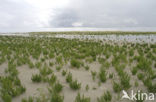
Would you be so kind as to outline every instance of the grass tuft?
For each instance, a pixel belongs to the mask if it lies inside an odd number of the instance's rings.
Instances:
[[[72,67],[80,68],[81,62],[77,61],[79,60],[73,59],[70,61]]]
[[[75,90],[77,90],[81,88],[81,83],[77,83],[79,82],[76,80],[71,82],[70,83],[70,87]]]
[[[81,96],[79,92],[76,97],[74,102],[90,102],[90,98],[88,97],[83,96],[85,95]]]
[[[37,82],[38,83],[39,81],[40,83],[42,78],[40,74],[35,74],[34,76],[33,74],[31,79],[33,82]]]
[[[108,90],[107,92],[106,92],[99,98],[97,98],[97,101],[100,102],[111,102],[112,98],[112,96]]]

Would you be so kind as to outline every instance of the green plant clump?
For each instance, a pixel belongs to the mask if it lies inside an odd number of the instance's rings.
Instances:
[[[53,91],[54,91],[58,93],[62,91],[63,86],[58,82],[54,84],[56,85],[53,86]]]
[[[65,76],[67,72],[64,70],[62,70],[62,76]]]
[[[83,96],[85,95],[81,96],[79,92],[76,97],[74,102],[90,102],[90,98],[88,97]]]
[[[52,74],[48,81],[48,83],[52,85],[56,82],[57,78],[54,74]]]
[[[96,75],[96,71],[91,71],[92,79],[95,80]]]
[[[0,79],[0,83],[1,87],[0,92],[1,94],[0,95],[3,101],[5,102],[9,102],[13,99],[12,98],[17,96],[25,92],[26,88],[22,86],[20,80],[19,81],[18,77],[15,77],[7,76],[5,77],[1,77]]]
[[[63,102],[64,97],[60,95],[60,94],[56,92],[52,92],[51,95],[50,102]]]
[[[99,73],[99,77],[101,82],[106,82],[106,72],[104,68],[101,68]]]
[[[131,70],[132,74],[132,75],[136,75],[137,71],[138,71],[137,67],[135,67]]]
[[[70,62],[72,67],[80,68],[81,63],[77,60],[76,59],[72,59],[71,62]]]
[[[143,80],[144,76],[143,73],[139,73],[138,75],[137,73],[137,76],[139,80]]]
[[[75,81],[70,82],[70,87],[75,90],[77,90],[81,88],[81,83],[78,83],[76,79]]]
[[[123,89],[125,89],[125,90],[130,88],[131,87],[130,82],[130,76],[126,73],[125,73],[120,77],[120,81]]]
[[[42,78],[40,74],[35,74],[34,76],[33,74],[31,80],[34,82],[38,82],[36,83],[41,82]]]
[[[113,88],[114,92],[118,93],[119,92],[121,91],[121,85],[117,83],[114,81],[113,84]]]
[[[97,98],[97,101],[100,102],[111,102],[112,98],[112,96],[108,90],[107,92],[106,92],[99,98]]]
[[[71,81],[72,83],[72,75],[73,74],[69,73],[68,74],[66,77],[66,82],[70,83]]]

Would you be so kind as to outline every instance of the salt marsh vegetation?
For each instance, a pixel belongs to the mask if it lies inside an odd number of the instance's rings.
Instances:
[[[124,102],[117,97],[122,95],[122,90],[126,90],[128,93],[131,89],[142,90],[148,92],[152,92],[156,93],[156,42],[136,42],[118,41],[118,42],[110,40],[106,41],[102,39],[99,40],[74,38],[73,39],[50,37],[42,36],[44,37],[37,37],[37,33],[32,33],[32,36],[0,36],[0,102],[67,102]],[[85,32],[85,35],[95,33],[95,35],[101,35],[104,33],[98,32]],[[136,34],[131,32],[121,32],[116,34],[132,34]],[[38,87],[42,89],[44,94],[37,93]],[[21,76],[21,72],[24,68],[23,74]],[[140,35],[143,33],[135,33]],[[77,33],[81,35],[81,32]],[[111,32],[107,32],[108,35]],[[130,102],[128,99],[126,102]],[[51,34],[47,32],[46,34]],[[74,32],[68,34],[73,34]],[[154,37],[154,41],[156,40]]]

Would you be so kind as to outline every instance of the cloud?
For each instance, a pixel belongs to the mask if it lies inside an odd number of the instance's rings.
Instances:
[[[32,28],[33,26],[38,24],[37,19],[35,19],[36,15],[35,14],[35,10],[30,6],[32,5],[28,5],[26,2],[22,2],[17,0],[1,0],[0,3],[0,27],[2,31],[8,31],[12,29],[12,30],[15,29],[28,28]]]
[[[58,22],[60,24],[56,26],[59,27],[68,27],[72,27],[74,22],[83,22],[83,27],[92,27],[101,28],[120,27],[152,27],[156,26],[156,18],[155,20],[156,14],[154,11],[155,11],[156,7],[154,4],[156,4],[156,1],[152,0],[107,0],[73,0],[73,2],[71,2],[70,6],[61,10],[56,11],[56,12],[60,12],[59,14],[53,17],[55,24]],[[53,22],[53,21],[51,23],[54,27]]]
[[[135,19],[129,18],[122,20],[127,24],[137,25],[138,23]]]
[[[54,15],[53,9],[57,9],[61,7],[65,7],[67,4],[69,0],[63,0],[65,1],[60,0],[0,0],[0,32],[20,31],[34,31],[32,30],[43,28],[50,27],[49,22],[52,18],[49,18],[53,15]],[[60,4],[60,1],[62,1],[63,4]]]
[[[83,25],[83,23],[81,22],[76,22],[72,23],[72,26],[77,27],[82,27]]]
[[[0,3],[0,32],[3,31],[32,31],[37,29],[52,28],[69,28],[67,27],[73,28],[77,27],[86,28],[122,28],[126,27],[141,28],[151,27],[152,28],[156,27],[156,11],[155,13],[156,5],[155,7],[156,1],[154,0],[1,0]]]
[[[74,10],[70,9],[66,9],[64,10],[58,10],[56,14],[52,20],[50,21],[52,22],[50,22],[53,27],[72,27],[72,24],[79,19],[78,15],[77,14]]]

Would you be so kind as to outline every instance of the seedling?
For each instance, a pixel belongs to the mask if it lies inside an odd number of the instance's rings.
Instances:
[[[110,79],[112,79],[114,75],[113,73],[110,73],[109,76]]]
[[[72,83],[72,73],[71,75],[70,71],[66,77],[66,82],[70,83],[71,81]]]
[[[39,69],[39,67],[40,69],[42,65],[41,62],[36,62],[35,66]]]
[[[116,92],[117,93],[121,91],[121,89],[122,89],[120,84],[115,82],[114,80],[113,83],[113,88],[114,92]]]
[[[43,66],[45,67],[40,69],[40,74],[44,76],[51,74],[53,72],[49,67],[45,66]]]
[[[32,68],[30,69],[34,68],[34,64],[31,62],[28,63],[29,67],[30,68]]]
[[[89,66],[87,66],[89,65],[85,66],[85,70],[89,70]]]
[[[60,93],[52,92],[51,95],[50,102],[63,102],[64,97],[59,94]]]
[[[138,73],[140,74],[137,74],[137,76],[139,80],[143,80],[144,76],[142,73]]]
[[[53,62],[49,62],[49,66],[53,67],[52,66],[55,64]]]
[[[76,97],[74,102],[90,102],[90,98],[88,97],[83,96],[85,95],[81,96],[79,92]]]
[[[34,102],[35,98],[34,100],[34,97],[30,96],[29,97],[28,99],[23,98],[22,101],[23,102]]]
[[[94,80],[95,82],[96,72],[97,71],[91,71],[93,81]]]
[[[99,98],[97,98],[97,101],[100,102],[111,102],[112,98],[112,96],[108,90],[107,92],[106,92]]]
[[[59,71],[60,71],[61,67],[62,66],[56,66],[56,70]]]
[[[64,70],[62,70],[62,76],[65,76],[67,72]]]
[[[106,72],[104,68],[101,68],[99,73],[99,77],[101,82],[106,82]]]
[[[56,85],[53,86],[53,91],[54,91],[58,93],[62,91],[63,86],[58,82],[54,84]]]
[[[37,82],[38,83],[39,81],[40,83],[42,78],[40,74],[35,74],[34,76],[33,74],[31,79],[33,82]]]
[[[137,67],[135,67],[131,70],[132,74],[132,75],[136,75],[137,71],[138,71]]]
[[[79,84],[77,80],[73,80],[75,81],[70,82],[70,87],[75,90],[77,90],[81,88],[81,84],[80,82]]]
[[[5,102],[12,102],[12,97],[6,92],[4,92],[1,96],[2,100]]]
[[[50,83],[48,84],[54,84],[56,82],[57,78],[54,74],[52,74],[48,82]]]
[[[120,77],[121,81],[120,82],[124,90],[125,89],[129,89],[131,87],[130,82],[130,76],[126,73],[125,73]]]
[[[87,84],[85,88],[87,92],[89,89],[89,85]]]
[[[72,59],[70,62],[72,67],[80,68],[81,63],[77,60],[76,59]]]

